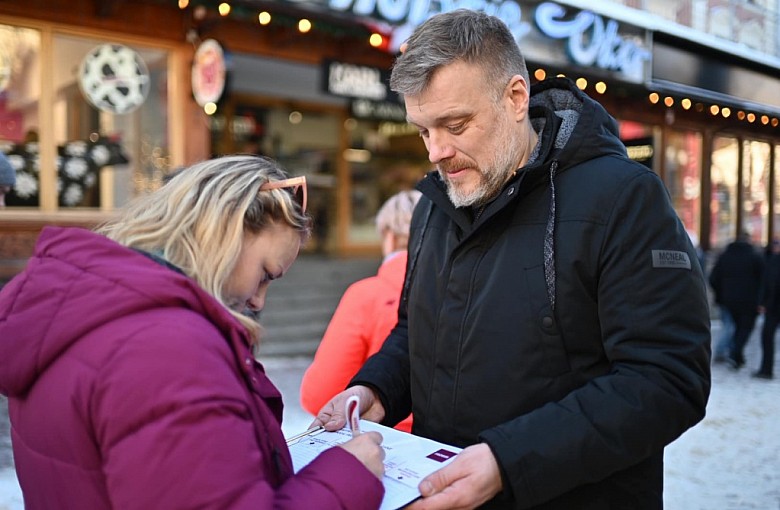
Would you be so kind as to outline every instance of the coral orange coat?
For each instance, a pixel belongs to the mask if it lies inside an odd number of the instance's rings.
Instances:
[[[378,351],[397,322],[397,314],[407,259],[407,251],[402,251],[388,257],[379,268],[377,275],[353,283],[345,292],[328,326],[311,365],[304,374],[301,386],[301,402],[304,409],[315,415],[332,397],[343,390],[368,357]],[[394,427],[407,432],[411,431],[412,420],[411,415]]]

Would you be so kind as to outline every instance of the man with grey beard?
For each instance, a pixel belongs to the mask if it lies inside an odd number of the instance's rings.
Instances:
[[[408,122],[417,127],[435,168],[417,187],[424,194],[413,217],[406,278],[397,325],[377,354],[370,358],[344,391],[323,407],[316,420],[330,430],[344,426],[344,400],[352,394],[360,395],[362,417],[392,426],[413,411],[413,433],[465,448],[453,462],[423,480],[419,486],[422,497],[409,510],[485,508],[562,510],[659,509],[663,507],[663,448],[703,418],[710,388],[710,324],[705,283],[693,247],[658,175],[627,157],[615,119],[567,79],[555,78],[530,86],[524,59],[510,32],[499,19],[475,11],[459,10],[431,17],[414,32],[392,70],[391,87],[404,96]]]

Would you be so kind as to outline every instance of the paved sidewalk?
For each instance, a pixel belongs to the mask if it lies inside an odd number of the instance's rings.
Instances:
[[[756,329],[746,349],[747,366],[738,372],[731,371],[724,365],[714,365],[712,373],[713,386],[706,418],[667,448],[665,472],[666,482],[664,497],[666,510],[780,510],[780,401],[780,358],[776,362],[776,379],[768,381],[754,379],[749,376],[757,365],[760,353],[758,334],[761,324],[757,324]],[[301,408],[298,401],[299,384],[304,371],[312,358],[308,356],[274,357],[262,360],[270,377],[277,385],[285,398],[283,430],[287,436],[306,428],[313,418]],[[9,452],[8,427],[5,401],[0,398],[0,510],[23,510],[21,495],[13,470]],[[713,338],[719,337],[719,324],[716,320],[713,324]]]

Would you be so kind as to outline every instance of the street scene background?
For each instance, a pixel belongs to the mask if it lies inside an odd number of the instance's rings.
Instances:
[[[746,349],[747,366],[739,371],[732,371],[723,364],[714,364],[712,374],[712,391],[705,419],[666,448],[664,501],[666,510],[780,510],[780,378],[769,381],[751,378],[751,373],[758,366],[760,351],[758,334],[761,326],[760,320]],[[301,409],[298,397],[301,378],[312,359],[312,355],[284,355],[276,353],[261,359],[272,381],[278,386],[284,397],[285,405],[283,429],[287,436],[306,429],[313,417]],[[6,399],[0,398],[0,510],[23,510],[23,500],[13,467]],[[716,319],[713,323],[713,338],[718,339],[721,324]]]

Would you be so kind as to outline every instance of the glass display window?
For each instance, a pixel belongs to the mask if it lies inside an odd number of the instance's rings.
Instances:
[[[769,193],[769,178],[771,165],[770,156],[770,144],[757,141],[744,141],[742,145],[743,169],[743,177],[742,181],[743,187],[743,221],[751,236],[752,242],[758,246],[766,246],[768,241]]]
[[[9,206],[19,205],[20,197],[37,195],[39,186],[39,161],[37,157],[27,157],[28,153],[37,155],[38,143],[36,132],[39,121],[39,104],[37,100],[41,93],[41,65],[40,58],[41,36],[39,30],[8,25],[0,24],[0,150],[5,153],[15,173],[15,181],[13,185],[9,184],[0,191],[4,194],[4,203]]]
[[[351,118],[344,123],[348,133],[349,146],[344,152],[343,157],[347,162],[352,185],[351,194],[352,205],[348,230],[349,243],[357,244],[378,243],[380,239],[375,224],[376,213],[386,200],[401,190],[412,189],[431,167],[424,145],[420,139],[417,129],[407,124],[388,121],[359,120]]]
[[[780,145],[774,145],[774,195],[773,220],[773,232],[772,239],[780,239]]]
[[[132,196],[158,188],[170,167],[167,140],[167,51],[109,41],[65,35],[55,35],[53,47],[54,121],[54,140],[58,147],[59,175],[59,207],[97,207],[108,209],[124,205]],[[73,159],[81,157],[86,161],[85,189],[71,193],[65,188],[71,175],[66,169]]]
[[[50,51],[42,52],[38,31],[4,26],[2,34],[14,34],[17,49],[8,54],[15,55],[21,70],[13,77],[1,98],[0,116],[13,122],[13,130],[6,120],[3,149],[12,156],[17,172],[17,184],[7,197],[7,205],[39,209],[45,203],[57,204],[54,208],[96,208],[111,210],[124,204],[137,194],[156,189],[170,168],[168,141],[167,101],[168,51],[110,40],[50,32]],[[53,159],[53,169],[41,168],[41,163]],[[48,69],[43,77],[41,68]],[[48,160],[43,154],[49,150]]]
[[[711,161],[711,186],[710,209],[711,218],[710,239],[710,247],[719,251],[736,238],[736,230],[738,199],[738,176],[740,149],[738,140],[730,137],[716,136],[713,140],[713,147]]]
[[[673,205],[685,227],[689,232],[698,233],[700,229],[701,211],[701,180],[702,170],[701,166],[702,140],[701,134],[696,132],[671,130],[666,133],[664,152],[664,181],[670,193]]]

